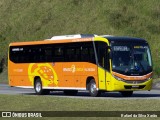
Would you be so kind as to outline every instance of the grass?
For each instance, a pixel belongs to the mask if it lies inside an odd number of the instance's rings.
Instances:
[[[103,99],[97,99],[79,98],[68,98],[58,97],[54,97],[54,95],[46,96],[42,96],[22,95],[0,95],[1,96],[0,101],[0,107],[1,105],[0,111],[4,110],[6,111],[10,110],[10,111],[14,110],[21,111],[44,111],[42,110],[49,111],[148,111],[160,111],[160,110],[159,106],[160,102],[158,99],[139,99],[135,100],[133,99],[129,100],[125,99],[107,99],[107,97]],[[11,99],[12,97],[12,101]]]
[[[158,0],[121,0],[44,0],[1,0],[0,3],[0,61],[5,58],[5,65],[2,66],[7,66],[7,54],[8,46],[10,42],[41,40],[48,38],[50,38],[55,35],[74,34],[80,33],[99,34],[108,34],[122,36],[126,36],[141,37],[147,40],[150,44],[152,53],[154,68],[154,78],[158,78],[160,75],[160,46],[159,42],[160,34],[160,1]],[[7,67],[3,68],[7,70]]]
[[[114,111],[122,111],[137,110],[141,111],[146,110],[153,110],[157,111],[159,110],[158,103],[159,105],[159,101],[157,100],[136,100],[138,101],[132,100],[131,101],[125,100],[103,100],[87,99],[83,99],[65,98],[65,99],[53,97],[54,96],[38,96],[40,97],[33,96],[11,96],[5,95],[0,98],[4,100],[2,100],[0,100],[1,106],[3,106],[0,110],[7,110],[12,111],[10,110],[27,111],[35,111],[39,110],[56,111],[70,111],[68,110],[75,111],[109,111],[107,110]],[[151,103],[156,103],[154,106],[150,107],[149,107]],[[5,103],[9,102],[10,103],[4,106],[4,102],[5,100]],[[10,98],[12,97],[12,101],[10,101]],[[97,119],[99,118],[95,118],[93,119]],[[16,100],[19,99],[19,101]],[[76,118],[79,119],[81,118]]]
[[[2,83],[5,84],[3,83],[8,84],[8,71],[9,70],[5,69],[4,70],[0,75],[0,83]]]
[[[107,99],[107,97],[103,99],[97,99],[73,98],[65,98],[50,96],[46,96],[18,95],[0,95],[0,111],[160,111],[160,110],[159,106],[160,102],[158,99],[135,99],[137,100],[131,99],[130,100],[124,99]],[[63,117],[59,119],[68,119]],[[84,118],[87,119],[93,119],[91,118]],[[83,119],[81,118],[75,118],[78,119]],[[93,118],[96,119],[101,119],[99,118]],[[116,119],[121,119],[119,118],[113,118]],[[56,118],[51,118],[54,119],[58,119]],[[144,119],[143,117],[142,120]]]

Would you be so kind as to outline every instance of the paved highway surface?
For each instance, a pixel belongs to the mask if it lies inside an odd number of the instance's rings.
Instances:
[[[102,94],[101,97],[94,97],[96,99],[111,99],[109,98],[114,99],[112,98],[118,99],[116,98],[121,99],[160,99],[160,89],[158,90],[159,89],[154,89],[150,91],[135,91],[132,96],[133,97],[128,97],[126,98],[121,96],[121,94],[117,92],[107,92]],[[0,94],[10,94],[15,95],[13,94],[29,95],[36,95],[34,91],[34,89],[25,89],[23,88],[11,87],[6,84],[0,84]],[[83,91],[79,91],[77,95],[78,96],[68,96],[64,95],[62,91],[54,91],[50,93],[50,96],[62,97],[77,98],[94,98],[92,97],[90,97],[88,92]]]

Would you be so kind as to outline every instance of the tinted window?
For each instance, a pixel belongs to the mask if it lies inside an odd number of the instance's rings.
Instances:
[[[16,63],[28,63],[45,62],[88,62],[95,63],[95,56],[94,52],[93,43],[91,42],[77,42],[79,43],[75,43],[57,44],[37,45],[16,46],[11,46],[10,49],[10,60]]]
[[[73,62],[71,61],[80,62],[88,62],[95,63],[95,57],[93,43],[91,42],[83,42],[79,43],[71,43],[69,47],[66,43],[65,50],[66,52],[65,57],[65,61]]]

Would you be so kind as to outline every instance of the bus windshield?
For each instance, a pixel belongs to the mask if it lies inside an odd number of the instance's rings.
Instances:
[[[134,75],[132,76],[140,75],[144,75],[149,73],[152,72],[152,64],[150,50],[147,44],[136,44],[125,43],[121,44],[113,44],[112,47],[112,70],[121,74],[128,75]]]

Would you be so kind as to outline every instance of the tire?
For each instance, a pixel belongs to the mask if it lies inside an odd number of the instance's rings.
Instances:
[[[102,95],[101,94],[101,92],[97,90],[96,84],[94,79],[93,79],[88,83],[90,84],[86,86],[88,86],[88,91],[89,89],[90,96],[95,97]]]
[[[123,97],[131,97],[133,93],[133,91],[122,91],[120,92]]]
[[[64,94],[67,95],[71,95],[72,96],[77,95],[78,91],[79,90],[64,90]]]
[[[50,91],[48,90],[43,89],[42,87],[42,83],[39,77],[38,79],[36,79],[34,86],[35,91],[37,95],[45,95],[50,93]]]

